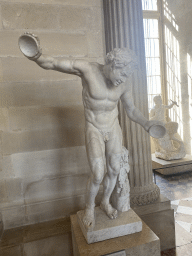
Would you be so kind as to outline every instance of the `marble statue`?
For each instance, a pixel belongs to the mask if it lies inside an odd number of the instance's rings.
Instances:
[[[166,119],[165,110],[167,109],[171,109],[174,105],[178,106],[176,101],[171,101],[173,102],[169,105],[163,105],[161,96],[155,96],[153,100],[154,100],[155,106],[151,109],[150,114],[150,120],[158,120],[164,123],[166,130],[166,134],[161,138],[153,138],[153,139],[155,146],[155,156],[162,159],[167,160],[172,160],[179,159],[183,158],[186,154],[185,150],[184,145],[180,137],[177,133],[178,127],[178,123],[176,122],[171,122],[173,121],[167,122]]]
[[[131,87],[126,81],[138,66],[137,58],[134,52],[126,48],[116,48],[107,54],[105,66],[95,62],[89,62],[85,60],[64,58],[58,59],[42,54],[38,38],[31,33],[26,33],[19,38],[19,46],[24,55],[29,59],[35,62],[41,67],[48,70],[54,70],[65,73],[76,75],[80,77],[82,81],[83,93],[83,99],[85,119],[85,142],[89,164],[91,171],[90,177],[87,185],[86,200],[86,206],[83,220],[85,227],[89,230],[93,229],[95,222],[94,212],[95,202],[95,198],[99,190],[101,182],[103,182],[103,197],[101,201],[100,207],[108,216],[111,219],[117,218],[118,212],[110,203],[110,198],[115,187],[119,195],[114,200],[117,207],[123,210],[123,204],[129,203],[129,199],[126,195],[129,191],[129,185],[127,175],[129,170],[128,163],[128,154],[122,145],[122,134],[118,119],[118,101],[121,100],[128,116],[131,120],[139,124],[152,136],[157,138],[162,137],[165,133],[165,128],[163,124],[156,120],[147,120],[139,110],[134,105],[132,96]],[[121,197],[122,200],[118,201],[118,197]],[[124,207],[128,210],[129,206]],[[105,165],[107,170],[105,174]],[[117,177],[118,181],[116,186]]]

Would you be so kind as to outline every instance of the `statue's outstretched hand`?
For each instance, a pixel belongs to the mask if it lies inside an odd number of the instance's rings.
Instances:
[[[40,45],[40,41],[38,37],[32,33],[26,32],[24,34],[19,37],[19,42],[18,40],[19,47],[21,51],[28,59],[36,61],[34,60],[38,59],[41,56],[42,52]]]
[[[172,104],[177,105],[175,106],[179,107],[176,101],[171,100],[172,102]]]
[[[146,122],[145,127],[144,127],[147,132],[149,132],[150,136],[154,137],[155,138],[161,138],[165,135],[166,131],[166,129],[164,125],[161,121],[155,120],[150,120]]]

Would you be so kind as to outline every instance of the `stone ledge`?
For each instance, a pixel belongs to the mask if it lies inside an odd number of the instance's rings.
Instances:
[[[185,157],[181,159],[176,160],[172,160],[168,161],[161,159],[155,157],[155,154],[152,154],[152,169],[155,171],[160,173],[164,175],[169,175],[186,172],[192,170],[192,156],[188,155]]]

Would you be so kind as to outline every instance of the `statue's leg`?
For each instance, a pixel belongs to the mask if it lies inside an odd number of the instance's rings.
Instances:
[[[98,193],[100,185],[103,179],[104,175],[104,170],[105,166],[104,161],[104,142],[103,144],[100,138],[100,134],[95,133],[91,132],[91,139],[90,136],[87,136],[86,141],[86,147],[88,160],[90,165],[91,173],[87,184],[86,199],[86,206],[83,221],[87,229],[93,229],[95,222],[94,216],[95,198]],[[89,141],[87,140],[89,137]]]
[[[104,178],[104,182],[103,183],[104,187],[104,191],[103,198],[101,204],[101,208],[106,212],[109,217],[109,218],[113,219],[117,217],[117,210],[112,207],[110,203],[110,198],[116,184],[118,173],[119,175],[120,169],[120,162],[122,154],[122,135],[121,130],[118,124],[113,131],[112,137],[106,144],[106,156],[107,172]]]

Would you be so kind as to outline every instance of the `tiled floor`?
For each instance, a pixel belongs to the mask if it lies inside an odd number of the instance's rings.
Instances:
[[[171,205],[175,212],[175,218],[176,240],[176,248],[174,249],[168,250],[161,253],[162,256],[192,256],[192,172],[167,177],[159,174],[155,173],[156,184],[160,187],[161,193],[171,200]]]
[[[70,227],[69,219],[63,219],[35,225],[27,227],[11,230],[7,230],[4,234],[2,239],[0,242],[0,256],[67,256],[72,256],[72,249]],[[176,248],[162,252],[161,256],[192,256],[192,172],[170,177],[163,176],[157,173],[155,175],[156,184],[160,187],[161,193],[172,201],[172,207],[175,211],[176,243]]]

